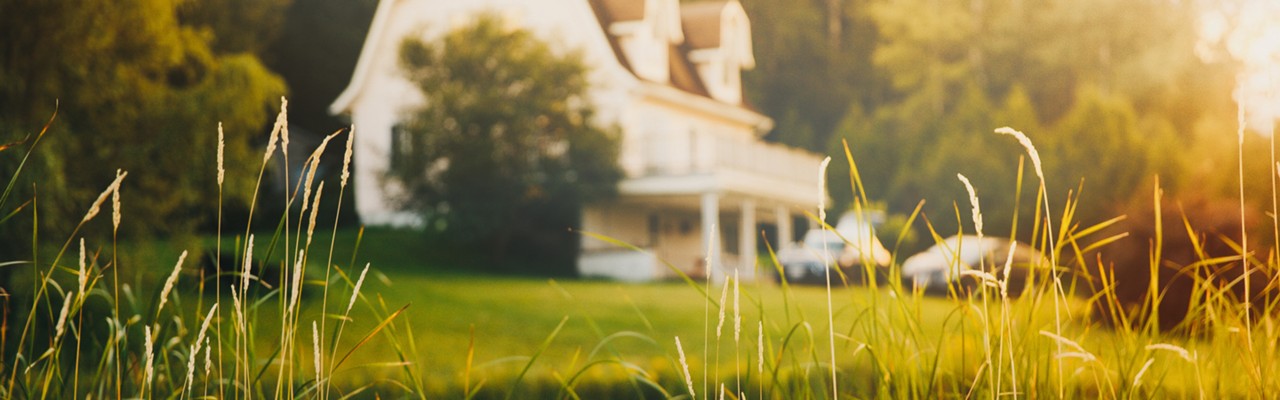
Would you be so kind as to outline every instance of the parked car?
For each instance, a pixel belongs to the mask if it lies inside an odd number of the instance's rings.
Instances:
[[[790,282],[825,282],[827,266],[840,267],[847,275],[857,278],[863,276],[864,266],[869,265],[878,269],[890,263],[890,254],[874,234],[872,224],[854,213],[847,213],[840,218],[834,231],[823,229],[811,229],[804,234],[803,241],[789,248],[781,250],[777,255],[785,277]]]
[[[985,271],[1000,279],[1004,279],[1001,273],[1009,257],[1009,251],[1013,251],[1011,268],[1008,280],[1008,290],[1011,295],[1019,294],[1025,287],[1026,279],[1032,267],[1048,265],[1046,258],[1032,247],[1022,243],[994,237],[984,237],[980,239],[977,235],[951,236],[920,253],[907,258],[902,264],[901,275],[905,286],[920,288],[927,292],[938,293],[948,292],[948,286],[954,282],[966,290],[980,283],[976,277],[965,277],[963,271],[976,270],[983,266]]]

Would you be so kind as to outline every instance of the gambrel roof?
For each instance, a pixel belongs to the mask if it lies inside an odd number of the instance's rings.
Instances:
[[[619,64],[639,80],[670,86],[684,93],[746,108],[740,92],[717,90],[711,87],[721,83],[709,83],[701,64],[713,62],[722,63],[721,72],[732,68],[734,83],[740,85],[737,71],[754,67],[749,26],[745,12],[737,0],[712,0],[681,5],[679,0],[582,0],[589,4]],[[369,79],[373,52],[377,42],[385,35],[394,4],[402,0],[382,0],[379,4],[351,81],[348,86],[330,106],[330,112],[336,114],[347,112],[357,94]],[[639,51],[628,47],[623,43],[641,36],[643,40],[657,41],[666,54]],[[726,82],[723,76],[713,82]],[[660,65],[643,65],[656,62]]]

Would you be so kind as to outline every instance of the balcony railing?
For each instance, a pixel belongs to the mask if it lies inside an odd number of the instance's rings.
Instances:
[[[670,132],[653,134],[644,139],[641,153],[644,167],[641,173],[647,176],[673,176],[715,173],[727,170],[733,170],[763,176],[781,179],[796,183],[816,186],[818,182],[817,172],[821,159],[815,154],[780,144],[770,143],[751,137],[697,131],[691,132]]]

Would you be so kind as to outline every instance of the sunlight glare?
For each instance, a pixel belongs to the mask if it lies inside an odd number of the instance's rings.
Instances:
[[[1226,48],[1227,56],[1241,64],[1233,96],[1245,108],[1246,120],[1251,130],[1266,135],[1272,134],[1277,120],[1280,120],[1280,23],[1280,1],[1268,0],[1230,0],[1215,2],[1217,6],[1203,12],[1200,24],[1200,33],[1204,42],[1197,49],[1197,53],[1207,61],[1216,58],[1211,49],[1214,43]]]

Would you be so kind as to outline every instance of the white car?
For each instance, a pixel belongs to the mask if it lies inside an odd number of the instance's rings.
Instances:
[[[804,236],[803,241],[790,248],[779,251],[777,257],[787,280],[791,282],[814,281],[825,281],[826,267],[837,266],[845,270],[847,274],[861,275],[863,271],[862,266],[869,264],[877,268],[888,265],[891,255],[874,234],[872,226],[854,213],[846,213],[839,221],[834,231],[823,229],[810,229]]]
[[[1029,267],[1049,265],[1045,257],[1031,246],[1001,238],[991,237],[984,237],[980,240],[977,235],[951,236],[922,252],[908,258],[902,263],[901,276],[906,286],[921,288],[930,292],[946,292],[950,283],[955,282],[976,283],[978,279],[962,281],[959,277],[964,276],[964,271],[977,270],[982,266],[986,272],[999,279],[1004,279],[1000,273],[1009,259],[1010,251],[1013,251],[1011,271],[1008,281],[1008,289],[1011,294],[1019,294],[1024,286]]]

